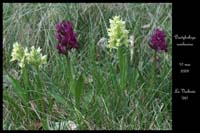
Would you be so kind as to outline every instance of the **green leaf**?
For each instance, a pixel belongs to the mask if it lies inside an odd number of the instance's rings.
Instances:
[[[84,83],[84,80],[82,74],[79,76],[79,78],[76,84],[75,88],[74,92],[75,90],[75,97],[76,105],[79,105],[80,101],[80,98],[83,87]]]
[[[22,70],[22,76],[24,84],[24,87],[27,97],[30,97],[29,91],[32,89],[29,81],[28,71],[27,70],[25,66]]]
[[[8,80],[11,84],[14,89],[19,97],[20,97],[22,101],[28,102],[28,98],[27,98],[25,89],[24,89],[20,86],[20,82],[12,77],[9,73],[7,77]]]
[[[45,130],[50,130],[49,125],[48,127],[48,122],[47,121],[49,120],[46,119],[44,120],[42,120],[42,128]]]
[[[37,87],[37,91],[41,94],[43,93],[43,88],[41,78],[40,76],[41,72],[39,71],[39,67],[36,67],[35,71],[36,69],[36,75],[35,75]],[[42,97],[42,96],[41,95],[41,97]]]
[[[118,50],[118,55],[119,63],[120,71],[122,71],[123,67],[123,54],[122,47],[119,47]]]
[[[53,91],[50,91],[51,96],[54,98],[55,98],[56,101],[62,104],[66,104],[66,100],[63,98],[61,97],[63,96],[61,96],[57,93]]]
[[[27,69],[25,68],[22,69],[22,74],[24,82],[25,88],[28,88],[29,84],[28,75]]]
[[[12,107],[10,108],[14,110],[12,111],[17,110],[18,112],[19,113],[22,115],[24,115],[24,112],[22,108],[16,103],[16,99],[13,99],[15,98],[9,95],[11,94],[4,94],[4,100],[8,102],[10,107]]]

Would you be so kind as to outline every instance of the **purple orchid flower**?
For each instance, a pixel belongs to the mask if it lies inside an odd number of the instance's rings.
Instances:
[[[160,51],[164,51],[166,52],[168,51],[167,48],[166,36],[165,32],[157,28],[155,30],[154,28],[153,34],[151,36],[150,42],[149,46],[153,49],[160,52]]]
[[[68,55],[68,52],[73,48],[77,49],[78,47],[77,32],[76,34],[73,30],[73,26],[71,22],[69,21],[63,21],[59,23],[56,26],[56,38],[58,41],[58,45],[55,47],[57,48],[59,53],[61,54]]]

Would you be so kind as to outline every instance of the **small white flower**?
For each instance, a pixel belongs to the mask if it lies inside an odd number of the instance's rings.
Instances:
[[[13,44],[13,49],[11,54],[12,58],[10,61],[15,61],[15,60],[19,62],[18,64],[21,68],[25,67],[26,62],[27,63],[35,66],[39,66],[41,69],[42,64],[46,64],[47,62],[47,57],[45,54],[44,57],[41,53],[41,49],[39,46],[37,49],[33,46],[32,45],[31,50],[29,53],[27,46],[24,50],[23,47],[17,42]]]
[[[27,53],[27,59],[28,63],[35,66],[39,66],[41,69],[42,64],[46,64],[47,62],[47,57],[45,54],[44,56],[39,52],[41,52],[41,48],[39,46],[37,49],[33,46],[31,47],[31,51],[28,55]]]
[[[23,57],[24,53],[23,51],[23,47],[17,42],[16,41],[13,45],[12,54],[11,52],[12,59],[9,61],[15,61],[16,60],[20,61]]]
[[[109,38],[108,43],[108,47],[110,48],[119,49],[117,48],[123,45],[128,46],[128,35],[129,31],[127,29],[126,31],[125,21],[124,21],[119,17],[121,16],[114,16],[113,19],[111,19],[109,20],[110,24],[110,28],[107,29],[108,34]]]
[[[68,122],[68,126],[69,130],[76,130],[77,129],[77,125],[72,121],[69,120]]]
[[[25,67],[25,56],[22,56],[24,57],[20,60],[19,65],[22,69],[23,68]]]
[[[41,52],[41,48],[39,46],[37,49],[38,54],[39,53]]]

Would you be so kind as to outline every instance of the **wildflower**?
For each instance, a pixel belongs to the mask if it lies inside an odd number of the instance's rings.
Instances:
[[[29,64],[41,67],[42,64],[46,64],[47,62],[47,57],[46,55],[42,56],[41,51],[41,49],[40,48],[36,49],[35,48],[34,46],[31,47],[31,51],[29,53],[27,46],[24,50],[23,48],[17,41],[15,44],[14,42],[12,53],[11,52],[12,59],[9,61],[15,61],[15,60],[19,61],[18,65],[22,68],[25,67],[26,62],[28,64]]]
[[[23,53],[24,55],[23,51],[23,47],[17,42],[16,41],[13,45],[13,49],[11,54],[12,58],[11,61],[15,61],[16,60],[20,61],[23,57]]]
[[[25,66],[25,56],[23,56],[23,57],[19,63],[19,66],[22,68],[26,67]]]
[[[68,121],[68,126],[69,130],[76,130],[77,129],[77,125],[72,121]]]
[[[160,52],[160,51],[165,50],[163,51],[167,52],[167,43],[165,37],[166,39],[166,35],[165,32],[157,28],[156,28],[151,36],[150,42],[149,46],[153,49]]]
[[[27,54],[25,51],[27,59],[29,65],[30,64],[36,66],[42,67],[41,66],[43,65],[41,64],[46,64],[47,62],[47,57],[45,54],[44,57],[41,53],[40,54],[41,50],[39,46],[36,50],[34,46],[32,46],[31,49],[30,53],[27,52]]]
[[[56,38],[58,41],[58,45],[55,47],[57,48],[59,53],[63,54],[68,55],[68,52],[73,48],[77,49],[78,48],[77,33],[74,32],[73,29],[72,23],[68,21],[64,21],[62,22],[57,24],[56,27],[57,32],[56,34]]]
[[[25,65],[24,59],[25,61],[25,59],[23,47],[21,46],[22,45],[17,42],[16,41],[13,45],[13,49],[11,55],[12,57],[10,61],[19,61],[19,65],[22,69]]]
[[[120,16],[114,16],[113,19],[111,19],[109,20],[110,24],[110,28],[108,30],[108,35],[109,37],[108,44],[109,42],[108,47],[110,48],[114,48],[116,49],[121,46],[124,45],[128,47],[128,30],[126,30],[125,25],[125,21],[122,21],[120,18]]]

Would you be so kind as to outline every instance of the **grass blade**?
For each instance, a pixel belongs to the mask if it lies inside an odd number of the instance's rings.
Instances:
[[[11,84],[14,89],[19,97],[20,97],[22,101],[26,101],[26,103],[28,99],[26,95],[26,91],[24,91],[24,90],[21,86],[19,81],[15,79],[9,74],[8,74],[7,78],[8,80]]]
[[[51,96],[54,98],[55,98],[56,101],[62,104],[66,104],[66,101],[63,97],[62,99],[62,95],[61,97],[58,93],[53,92],[55,91],[50,91]]]
[[[77,80],[76,86],[74,92],[75,90],[75,97],[76,105],[79,105],[80,101],[80,98],[83,87],[84,83],[84,80],[82,74],[79,76],[78,82]]]

